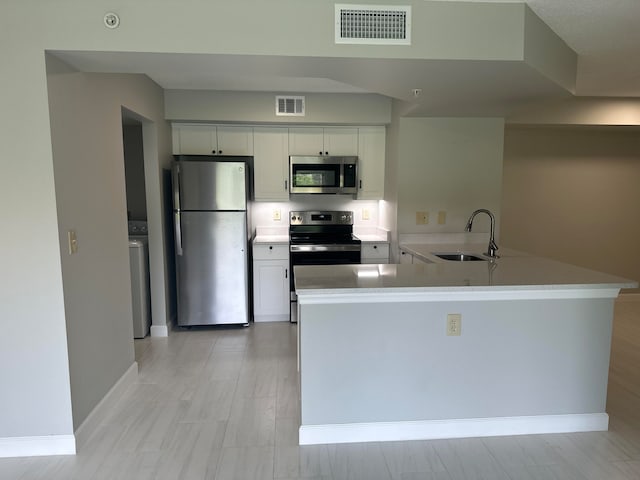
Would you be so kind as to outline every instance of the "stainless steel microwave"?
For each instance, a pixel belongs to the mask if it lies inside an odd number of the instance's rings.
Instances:
[[[290,156],[290,193],[297,194],[357,194],[357,168],[358,158],[354,156]]]

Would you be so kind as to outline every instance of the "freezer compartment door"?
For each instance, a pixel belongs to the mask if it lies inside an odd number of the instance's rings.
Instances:
[[[243,162],[227,161],[223,162],[209,161],[182,161],[174,163],[174,183],[177,179],[178,190],[175,194],[179,203],[175,208],[184,211],[229,210],[246,210],[246,183],[247,165]]]
[[[246,212],[182,212],[181,217],[182,243],[182,255],[177,255],[178,295],[178,324],[182,326],[223,324],[243,324],[248,322],[248,281]]]

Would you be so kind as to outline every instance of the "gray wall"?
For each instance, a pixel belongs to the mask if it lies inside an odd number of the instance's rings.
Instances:
[[[130,220],[146,220],[146,194],[144,172],[144,154],[142,124],[137,125],[123,125],[123,142],[126,182],[126,191],[127,209]]]
[[[302,425],[410,421],[605,412],[613,307],[613,299],[547,300],[508,301],[453,301],[376,303],[304,304],[300,306]],[[448,312],[462,314],[461,336],[446,336],[446,320]]]
[[[166,118],[174,121],[185,120],[189,121],[240,122],[263,122],[293,124],[300,123],[323,124],[334,124],[378,125],[390,123],[391,100],[387,97],[373,94],[320,94],[316,93],[296,94],[305,96],[305,116],[275,116],[275,93],[251,92],[239,92],[200,90],[165,90]]]
[[[469,216],[475,209],[484,208],[491,210],[499,221],[501,204],[503,136],[504,123],[502,118],[400,118],[399,123],[398,169],[397,173],[398,195],[398,233],[437,233],[462,232]],[[416,225],[416,211],[429,211],[429,225]],[[478,217],[477,232],[488,231],[488,220]],[[446,222],[443,226],[437,223],[438,211],[446,211]]]
[[[163,91],[145,76],[88,74],[72,72],[52,56],[48,60],[48,83],[60,255],[64,288],[65,321],[69,352],[68,357],[74,430],[78,427],[114,384],[134,362],[130,279],[121,110],[122,106],[148,119],[158,133],[155,148],[151,147],[158,163],[158,151],[164,151],[164,162],[167,158],[169,131],[163,116]],[[67,230],[77,231],[78,253],[70,256],[67,249]],[[156,179],[149,183],[150,191],[160,194],[159,166],[155,165]],[[153,240],[162,243],[162,235]],[[159,267],[164,268],[164,258]]]
[[[505,140],[502,240],[504,244],[512,248],[632,279],[640,279],[640,217],[637,212],[640,201],[640,132],[637,128],[605,127],[512,127],[505,129]]]

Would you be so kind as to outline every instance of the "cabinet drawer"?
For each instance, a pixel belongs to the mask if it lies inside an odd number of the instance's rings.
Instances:
[[[280,259],[287,260],[289,257],[289,244],[268,244],[263,244],[253,245],[253,258],[258,260],[263,259],[273,260],[274,259]]]
[[[362,258],[381,259],[388,259],[389,255],[389,243],[376,243],[374,244],[362,244],[361,256]]]

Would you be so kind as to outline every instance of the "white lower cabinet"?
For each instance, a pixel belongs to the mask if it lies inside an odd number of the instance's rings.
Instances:
[[[399,263],[402,264],[412,264],[413,262],[413,255],[404,251],[405,250],[400,250],[399,257]]]
[[[385,242],[380,242],[378,243],[363,243],[361,253],[361,264],[384,264],[389,263],[389,244]]]
[[[258,244],[253,246],[253,280],[254,322],[289,321],[290,309],[289,276],[289,246],[284,244]]]

